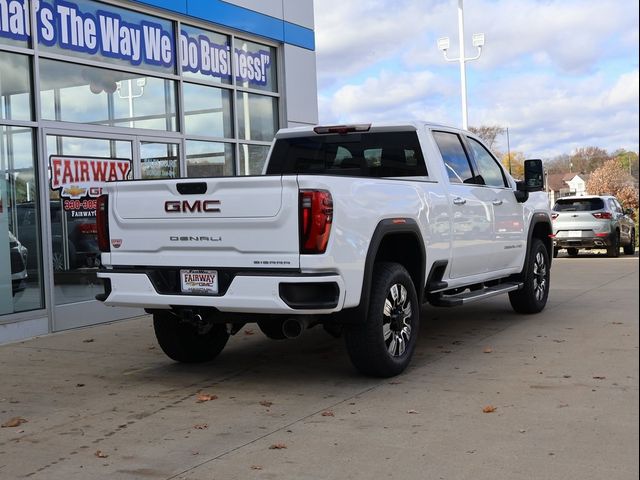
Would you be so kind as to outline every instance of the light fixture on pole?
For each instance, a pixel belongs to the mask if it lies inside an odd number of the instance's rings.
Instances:
[[[467,58],[465,57],[464,42],[464,29],[463,6],[463,0],[458,0],[458,23],[459,45],[459,58],[449,58],[447,54],[450,44],[449,37],[442,37],[437,40],[438,49],[442,51],[446,61],[453,62],[459,62],[460,69],[461,83],[462,122],[463,129],[467,130],[468,126],[467,104],[466,81],[466,62],[475,60],[480,58],[485,41],[485,37],[483,33],[477,33],[472,36],[472,45],[477,48],[478,52],[476,56]]]

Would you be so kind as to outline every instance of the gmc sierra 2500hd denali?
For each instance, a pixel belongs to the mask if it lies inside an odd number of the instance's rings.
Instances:
[[[348,353],[355,367],[364,374],[387,377],[404,371],[417,345],[421,304],[449,307],[507,292],[516,312],[535,313],[544,309],[549,291],[552,229],[547,199],[542,191],[543,177],[541,160],[526,160],[524,182],[515,182],[480,140],[467,131],[428,123],[411,123],[283,129],[276,135],[262,176],[191,179],[125,181],[110,183],[99,200],[97,220],[105,292],[97,297],[108,305],[144,307],[152,315],[158,343],[169,357],[180,362],[210,361],[222,351],[230,335],[239,331],[245,323],[255,322],[270,339],[293,338],[310,326],[321,324],[332,334],[344,333]]]

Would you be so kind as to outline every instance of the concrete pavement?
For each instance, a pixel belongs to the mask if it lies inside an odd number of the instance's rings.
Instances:
[[[547,309],[539,315],[523,316],[511,312],[506,296],[456,309],[424,308],[418,351],[408,372],[392,380],[361,378],[351,367],[342,342],[315,328],[296,340],[278,342],[266,339],[255,325],[247,325],[228,345],[217,361],[203,365],[178,365],[167,359],[156,344],[148,317],[63,333],[0,347],[0,424],[19,417],[27,423],[0,429],[0,479],[77,479],[463,479],[638,479],[639,418],[638,413],[638,257],[609,258],[594,255],[554,259],[550,300]],[[207,394],[211,400],[198,402],[198,394]],[[483,413],[488,405],[496,411]]]

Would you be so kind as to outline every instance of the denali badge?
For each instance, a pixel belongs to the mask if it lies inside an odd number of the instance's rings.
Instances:
[[[173,242],[221,242],[223,237],[219,236],[180,236],[174,235],[176,236],[169,236],[169,240]]]
[[[219,205],[222,203],[218,200],[204,200],[206,201],[196,200],[192,202],[186,200],[180,201],[166,201],[164,204],[164,210],[168,213],[200,213],[204,212],[211,213],[219,213],[220,211]]]

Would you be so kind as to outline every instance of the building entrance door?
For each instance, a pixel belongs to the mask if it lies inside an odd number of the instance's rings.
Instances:
[[[46,149],[45,163],[48,169],[48,205],[43,214],[43,220],[49,241],[45,243],[45,250],[48,242],[49,273],[52,277],[53,330],[58,331],[136,316],[144,314],[142,309],[107,307],[95,300],[95,295],[104,292],[102,282],[95,276],[100,265],[95,218],[96,199],[104,182],[140,178],[157,178],[178,176],[180,160],[178,140],[174,143],[126,135],[88,136],[75,132],[48,130],[44,134]]]

